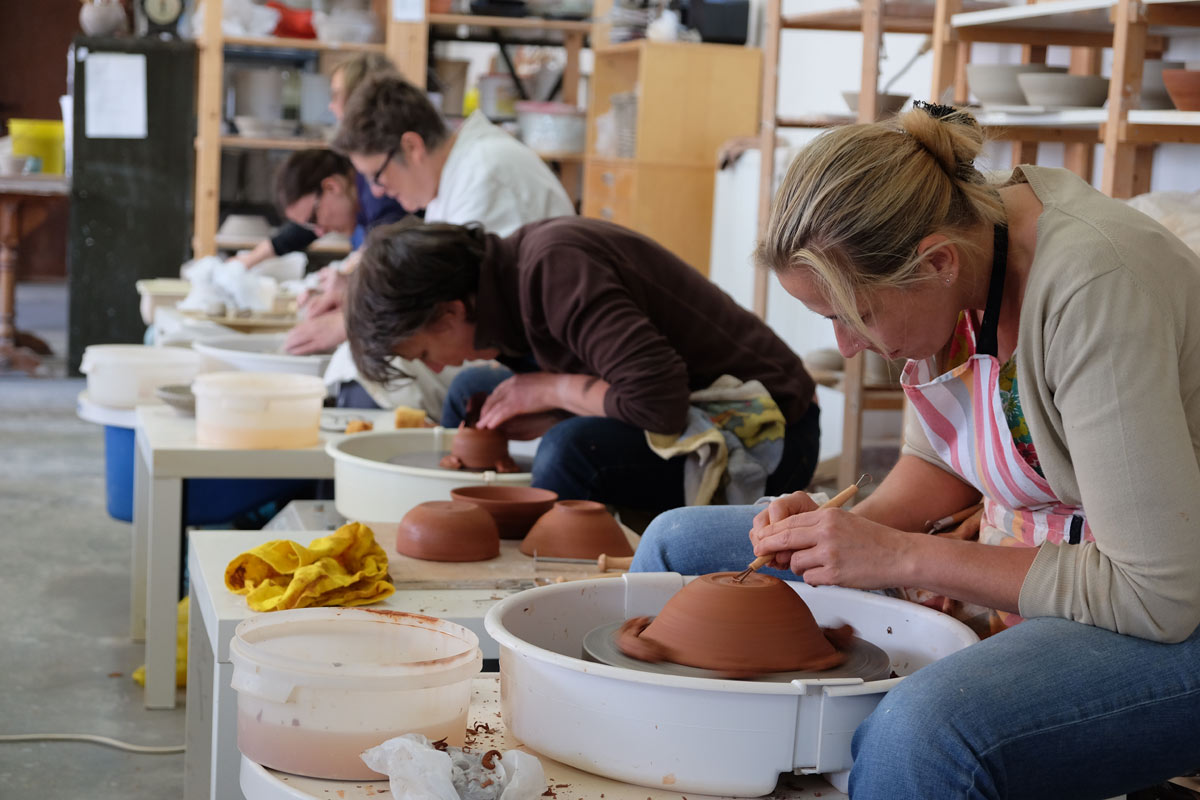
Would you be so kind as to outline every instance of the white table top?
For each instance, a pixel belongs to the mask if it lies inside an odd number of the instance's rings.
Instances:
[[[203,446],[196,442],[196,418],[179,414],[168,405],[139,405],[135,412],[140,446],[147,446],[146,461],[155,478],[255,478],[265,476],[276,478],[333,478],[333,460],[325,451],[325,442],[342,439],[346,434],[320,430],[320,443],[311,447],[295,449],[234,449]],[[356,416],[373,422],[375,431],[394,430],[394,412],[388,410],[322,409],[322,429],[335,417]]]
[[[69,177],[63,174],[36,173],[32,174],[10,175],[0,175],[0,194],[9,195],[65,195],[69,193],[71,186]]]
[[[537,582],[550,582],[559,577],[583,577],[596,571],[581,565],[562,564],[544,565],[536,571],[533,560],[518,551],[519,541],[503,540],[500,557],[483,562],[445,563],[422,561],[404,556],[395,551],[394,542],[380,542],[388,556],[390,573],[397,591],[383,602],[380,607],[426,614],[463,624],[480,636],[484,658],[498,658],[498,648],[482,628],[482,618],[494,603]],[[229,644],[237,624],[255,613],[248,608],[245,597],[226,590],[224,579],[226,566],[239,554],[270,541],[284,539],[306,544],[329,534],[325,531],[225,531],[195,530],[189,534],[189,574],[192,591],[199,603],[205,627],[218,662],[229,662]]]
[[[588,773],[537,754],[521,744],[507,733],[501,716],[499,675],[489,674],[475,678],[467,727],[485,722],[493,731],[476,734],[473,751],[521,749],[539,757],[553,798],[565,800],[701,800],[706,795],[663,791],[620,782]],[[377,800],[391,797],[388,782],[339,781],[308,778],[268,769],[243,757],[241,769],[241,786],[247,800],[306,800],[336,798],[340,800]],[[781,777],[780,784],[770,796],[775,800],[808,800],[818,796],[824,800],[847,800],[847,795],[840,793],[820,776],[789,776]]]

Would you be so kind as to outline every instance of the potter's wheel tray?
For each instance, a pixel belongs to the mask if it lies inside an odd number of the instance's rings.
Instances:
[[[583,639],[583,658],[588,661],[657,674],[718,679],[726,679],[724,675],[716,671],[666,662],[653,663],[632,658],[619,650],[616,643],[616,635],[623,622],[619,621],[594,628]],[[839,666],[819,671],[799,671],[767,673],[751,680],[784,683],[802,679],[858,678],[866,681],[886,679],[891,675],[890,658],[884,650],[873,644],[855,636],[849,649],[844,651],[847,659]]]
[[[453,473],[470,473],[472,470],[452,470],[440,466],[440,461],[446,452],[437,452],[425,451],[423,452],[402,452],[386,459],[386,463],[402,466],[438,470],[442,470]],[[530,473],[532,469],[533,457],[525,455],[513,455],[513,459],[517,466],[519,473]],[[473,472],[482,472],[482,470],[477,470]]]

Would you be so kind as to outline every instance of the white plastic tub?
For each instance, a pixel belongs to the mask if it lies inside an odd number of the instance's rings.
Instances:
[[[263,333],[259,334],[241,334],[210,338],[193,344],[195,350],[205,356],[209,367],[215,370],[233,370],[259,372],[272,372],[323,376],[332,355],[294,355],[283,352],[286,333]]]
[[[856,728],[903,677],[872,681],[849,677],[800,679],[785,683],[729,680],[657,674],[583,660],[583,636],[599,626],[637,616],[654,616],[689,579],[675,573],[629,573],[618,579],[587,580],[528,589],[495,604],[484,619],[487,633],[499,644],[503,718],[509,732],[534,751],[591,773],[660,790],[737,797],[761,796],[773,790],[781,773],[822,773],[843,792],[852,761],[850,743]],[[888,652],[892,670],[902,677],[979,639],[959,621],[919,605],[874,594],[836,587],[814,587],[788,582],[807,603],[821,626],[849,623],[860,637]]]
[[[127,344],[90,345],[85,349],[81,362],[80,371],[87,376],[87,391],[92,403],[111,408],[134,408],[137,404],[157,402],[154,389],[163,385],[189,383],[202,371],[203,361],[202,356],[189,348],[175,347],[157,347]]]
[[[153,324],[155,311],[162,306],[172,308],[187,297],[190,290],[190,282],[182,279],[159,278],[138,280],[135,285],[140,297],[139,309],[143,322],[148,326]]]
[[[277,373],[235,372],[215,372],[198,376],[191,385],[196,401],[196,438],[199,445],[235,449],[278,449],[310,447],[317,444],[321,408],[327,391],[322,379],[316,376]]]
[[[555,102],[522,101],[515,103],[515,107],[522,140],[528,147],[540,153],[552,153],[573,154],[582,153],[585,147],[586,133],[586,114],[573,105]]]
[[[238,693],[238,747],[253,761],[274,769],[319,778],[367,781],[381,777],[360,760],[360,752],[404,733],[422,733],[432,740],[445,738],[450,745],[463,746],[472,679],[481,671],[482,659],[476,635],[461,625],[436,618],[385,609],[349,608],[318,608],[260,614],[240,623],[230,644],[230,657],[234,669],[231,684]]]
[[[327,443],[326,450],[334,460],[335,507],[342,516],[369,525],[380,540],[387,541],[397,534],[398,524],[408,511],[422,502],[448,499],[452,489],[470,485],[495,484],[514,486],[529,486],[533,476],[528,472],[504,473],[444,469],[433,466],[441,456],[449,452],[455,433],[454,429],[436,428],[410,429],[357,434]],[[392,462],[423,454],[428,467]]]

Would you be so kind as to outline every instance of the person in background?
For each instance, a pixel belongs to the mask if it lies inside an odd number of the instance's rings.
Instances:
[[[345,114],[332,147],[348,156],[360,173],[369,176],[373,193],[394,198],[410,213],[424,212],[425,222],[477,223],[490,232],[506,236],[525,223],[576,213],[572,202],[554,173],[532,150],[493,124],[478,110],[465,120],[460,128],[452,132],[426,94],[395,72],[369,75],[346,101]],[[439,377],[454,381],[448,393],[441,392],[442,398],[463,398],[479,391],[488,391],[513,374],[508,368],[477,364],[459,374],[457,369],[445,370]],[[326,302],[340,305],[345,293],[345,277],[340,275],[324,294]],[[424,373],[425,366],[414,362],[389,375],[403,384],[408,376]],[[446,422],[443,403],[429,415],[445,424],[457,424],[457,417]],[[344,367],[350,368],[349,349],[342,348],[337,356]],[[370,396],[377,401],[384,390],[368,383]],[[289,338],[291,352],[307,352],[307,347],[293,347]],[[349,371],[342,375],[347,383],[355,378]],[[429,406],[433,398],[427,395],[424,405]],[[445,400],[455,407],[463,402]]]
[[[974,166],[984,135],[972,115],[954,108],[918,103],[919,108],[886,122],[837,128],[817,138],[796,156],[778,192],[757,258],[793,297],[831,321],[844,357],[869,348],[888,358],[908,358],[901,380],[910,408],[901,459],[873,492],[853,509],[820,509],[804,492],[778,498],[765,507],[672,510],[647,528],[632,568],[697,574],[745,567],[755,556],[771,556],[777,575],[871,591],[914,587],[952,600],[991,637],[915,671],[889,692],[855,733],[849,791],[856,800],[924,798],[1041,798],[1121,796],[1200,767],[1200,321],[1200,258],[1160,225],[1065,170],[1020,165],[1004,183],[987,183]],[[975,541],[923,533],[926,525],[983,499],[983,519]]]
[[[288,220],[275,235],[261,242],[249,251],[240,253],[235,257],[248,268],[267,259],[306,249],[325,232],[306,222],[308,215],[298,221],[287,215]],[[339,122],[342,118],[346,98],[368,73],[395,71],[394,65],[384,56],[372,53],[356,56],[335,66],[330,76],[330,110]],[[360,246],[366,231],[373,224],[396,221],[405,215],[403,209],[390,198],[377,196],[372,193],[366,180],[358,174],[354,179],[358,205],[358,215],[361,228],[357,226],[348,233],[353,250]]]
[[[819,415],[812,381],[799,357],[765,324],[671,252],[640,234],[600,220],[564,217],[524,225],[505,238],[478,227],[441,224],[407,227],[404,222],[373,230],[350,282],[346,317],[350,345],[361,374],[382,383],[394,369],[393,356],[421,362],[434,370],[487,358],[534,369],[507,378],[493,390],[481,410],[478,426],[499,429],[511,438],[541,438],[532,467],[532,485],[556,491],[561,498],[596,500],[652,514],[684,503],[686,456],[666,457],[651,447],[647,433],[676,437],[690,424],[692,391],[708,388],[722,376],[763,385],[757,414],[776,420],[763,438],[774,439],[774,463],[759,474],[768,491],[775,493],[806,487],[816,466],[819,441]]]

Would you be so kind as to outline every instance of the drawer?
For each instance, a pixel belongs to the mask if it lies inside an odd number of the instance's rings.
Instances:
[[[637,167],[614,166],[592,162],[585,171],[583,201],[583,216],[602,219],[624,225],[630,225],[632,220],[637,181]]]

